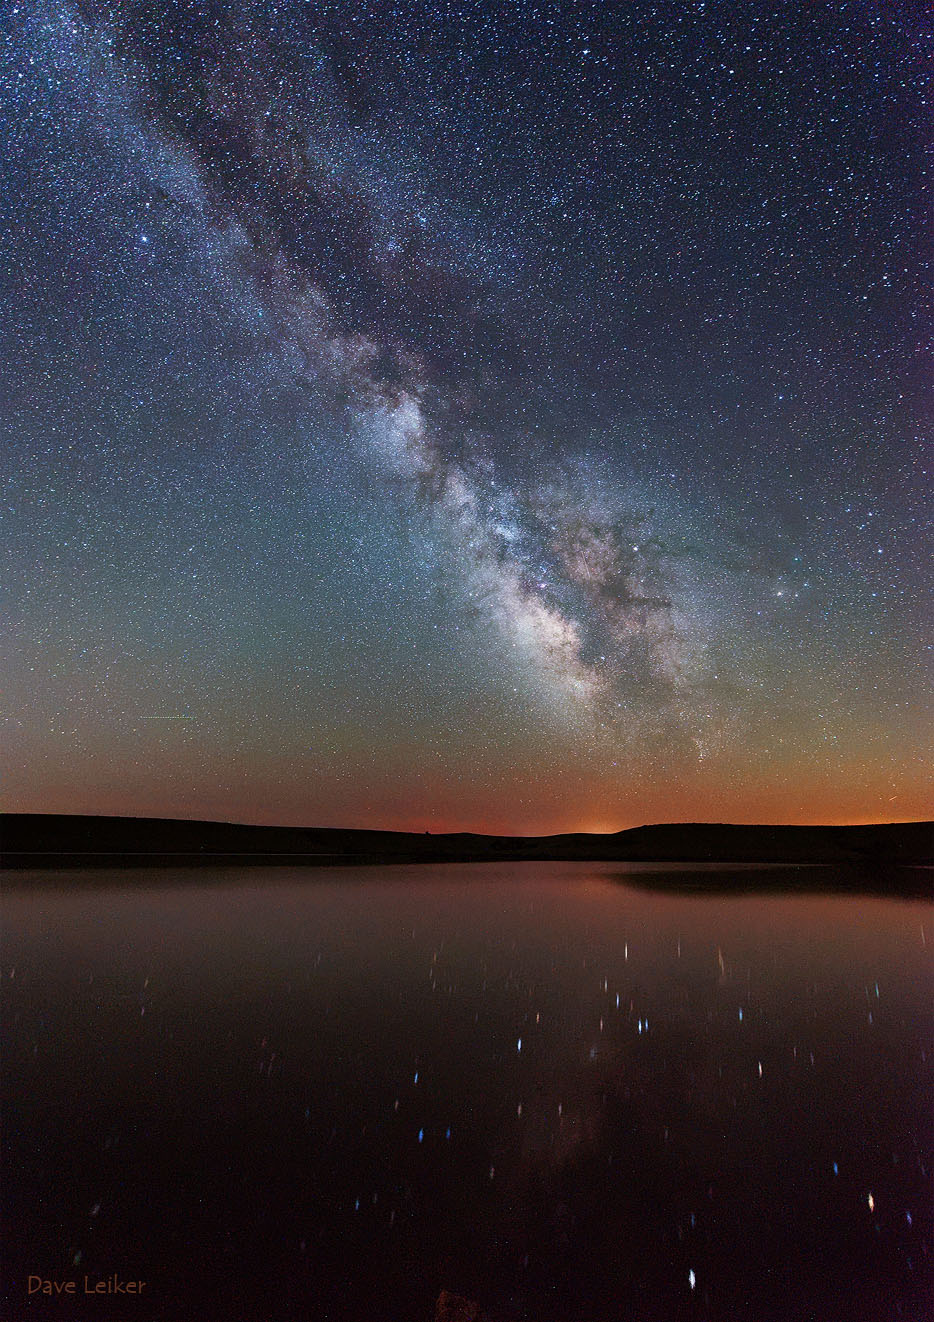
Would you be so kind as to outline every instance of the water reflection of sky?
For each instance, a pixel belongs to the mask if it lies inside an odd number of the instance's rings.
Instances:
[[[931,906],[808,894],[701,898],[629,888],[618,865],[531,865],[321,873],[309,883],[281,870],[177,887],[141,873],[120,886],[11,893],[4,902],[9,1317],[44,1316],[42,1302],[26,1299],[25,1276],[141,1275],[152,1282],[153,1303],[134,1302],[134,1317],[338,1318],[428,1319],[440,1287],[479,1297],[504,1318],[921,1318],[932,1297],[931,1150]]]

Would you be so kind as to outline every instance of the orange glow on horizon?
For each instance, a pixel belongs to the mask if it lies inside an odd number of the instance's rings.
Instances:
[[[256,811],[254,802],[239,810],[206,804],[202,810],[190,804],[159,803],[148,805],[111,796],[96,802],[75,799],[42,803],[16,802],[3,806],[3,812],[14,812],[196,820],[273,827],[277,826],[316,829],[397,831],[423,835],[468,834],[518,837],[533,837],[569,834],[609,835],[646,825],[691,824],[782,826],[852,826],[928,822],[934,814],[920,805],[918,811],[909,815],[861,812],[849,815],[836,811],[783,814],[776,811],[719,813],[661,811],[638,818],[582,817],[560,814],[549,819],[544,813],[514,826],[502,817],[479,814],[475,817],[426,813],[380,812],[368,820],[354,819],[348,814],[332,812],[318,816]]]

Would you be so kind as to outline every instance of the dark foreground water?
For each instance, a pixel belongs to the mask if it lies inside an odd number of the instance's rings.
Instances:
[[[441,1287],[478,1300],[497,1318],[553,1322],[689,1319],[913,1319],[934,1317],[932,1225],[932,907],[918,902],[775,895],[700,898],[633,888],[619,865],[522,864],[293,872],[62,874],[61,887],[11,891],[4,900],[5,1318],[277,1322],[281,1319],[369,1319],[429,1322]],[[146,1283],[141,1295],[82,1293],[112,1276]],[[75,1295],[28,1294],[29,1277],[75,1284]]]

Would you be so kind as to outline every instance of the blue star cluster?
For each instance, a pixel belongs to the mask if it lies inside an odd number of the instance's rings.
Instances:
[[[521,830],[618,827],[649,819],[867,820],[925,815],[930,698],[927,448],[930,433],[931,19],[922,5],[719,3],[497,3],[59,0],[8,7],[0,57],[0,225],[3,237],[0,374],[7,453],[7,807],[353,825]]]

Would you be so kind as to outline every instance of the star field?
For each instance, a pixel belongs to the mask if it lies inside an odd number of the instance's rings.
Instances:
[[[3,270],[0,370],[7,452],[8,705],[7,807],[25,810],[128,812],[338,825],[535,830],[614,827],[658,819],[880,820],[925,816],[930,722],[928,443],[930,432],[930,18],[921,7],[825,3],[794,12],[768,4],[110,4],[12,6],[0,56]]]

